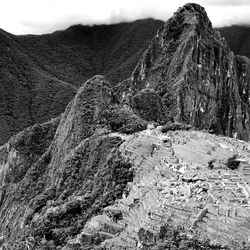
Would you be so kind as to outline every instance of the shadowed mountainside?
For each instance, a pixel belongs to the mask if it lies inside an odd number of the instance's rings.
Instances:
[[[248,56],[246,57],[250,58],[250,26],[246,26],[234,25],[233,26],[223,27],[215,29],[218,30],[221,34],[222,37],[225,37],[231,49],[235,54],[243,56]]]
[[[122,195],[128,181],[132,181],[133,173],[130,163],[125,161],[120,155],[117,148],[123,141],[119,136],[110,136],[111,132],[133,133],[145,129],[147,125],[145,121],[136,116],[129,107],[124,107],[114,100],[109,83],[101,76],[96,76],[82,85],[74,98],[68,105],[63,115],[47,123],[30,127],[13,137],[10,141],[0,148],[0,221],[0,231],[10,242],[11,249],[24,249],[25,240],[28,236],[36,240],[36,247],[40,250],[39,246],[43,241],[43,237],[47,242],[52,241],[54,245],[64,245],[68,238],[79,233],[82,227],[91,216],[100,213],[105,206],[111,204]]]
[[[38,62],[33,60],[25,51],[20,43],[16,41],[14,36],[0,30],[0,70],[0,145],[4,142],[21,130],[35,123],[46,121],[57,116],[64,111],[65,107],[75,94],[76,92],[76,87],[59,79],[53,75],[46,72]]]
[[[44,35],[32,35],[16,36],[0,30],[0,136],[0,144],[6,142],[10,137],[23,129],[36,123],[41,123],[57,116],[63,112],[66,106],[76,93],[76,89],[89,78],[97,74],[103,73],[114,84],[130,76],[133,69],[159,27],[162,25],[162,21],[150,19],[146,19],[128,23],[124,23],[113,25],[105,25],[89,27],[80,25],[71,27],[66,30]]]
[[[46,71],[51,72],[56,76],[63,80],[72,84],[78,86],[83,82],[97,74],[105,75],[112,85],[129,77],[140,57],[147,47],[151,40],[155,35],[159,27],[163,25],[163,21],[151,19],[145,19],[127,23],[123,23],[111,25],[101,25],[87,26],[79,25],[73,26],[63,31],[57,31],[53,33],[39,36],[31,35],[19,36],[15,38],[22,44],[28,54],[42,65]]]

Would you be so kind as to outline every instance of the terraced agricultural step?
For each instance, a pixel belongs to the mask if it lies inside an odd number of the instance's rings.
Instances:
[[[245,228],[241,226],[238,221],[236,222],[230,217],[226,217],[224,222],[223,219],[224,218],[217,218],[211,219],[207,217],[203,217],[205,218],[201,221],[205,223],[206,223],[207,226],[219,227],[225,233],[230,234],[228,235],[233,235],[237,234],[238,231],[242,236],[244,233],[246,238],[249,234],[249,229]]]
[[[228,229],[225,229],[225,225],[222,223],[220,223],[216,221],[212,221],[208,219],[204,218],[203,220],[196,224],[200,226],[204,225],[203,226],[203,227],[213,229],[215,232],[216,230],[218,234],[223,235],[229,239],[232,237],[232,231]]]
[[[199,206],[199,200],[195,199],[195,195],[191,196],[188,201],[182,198],[181,193],[187,188],[180,179],[176,178],[178,173],[168,167],[170,166],[183,165],[176,155],[180,155],[180,149],[184,151],[196,143],[203,143],[204,136],[196,139],[190,139],[189,146],[185,144],[175,148],[175,156],[172,147],[165,147],[157,137],[149,142],[150,137],[146,136],[140,137],[140,136],[133,141],[132,146],[123,149],[130,151],[133,161],[135,169],[135,177],[130,189],[129,197],[131,204],[124,205],[124,217],[123,222],[128,224],[127,230],[131,231],[126,237],[133,237],[137,234],[137,230],[141,227],[158,230],[161,224],[171,219],[174,225],[179,225],[189,229],[197,218],[197,214],[202,210],[198,208],[209,204],[210,200],[205,193],[201,194],[203,206]],[[240,238],[241,235],[245,236],[249,232],[249,228],[241,226],[247,216],[246,209],[243,209],[245,214],[237,217],[230,216],[226,218],[222,215],[217,215],[219,209],[218,208],[222,204],[211,203],[208,207],[208,211],[207,216],[202,221],[197,223],[197,231],[205,234],[207,233],[210,239],[217,239],[217,243],[222,242],[226,243],[235,235]],[[228,191],[228,198],[232,191],[237,189],[240,181],[244,186],[243,177],[241,180],[242,173],[227,171],[222,169],[221,177],[214,172],[202,167],[204,164],[193,163],[190,165],[188,160],[181,158],[189,167],[182,175],[188,178],[198,174],[205,177],[201,179],[200,183],[207,182],[207,178],[212,183],[219,182],[224,183]],[[168,185],[175,182],[179,185],[171,185],[174,192],[172,195],[161,193],[162,187],[168,189]],[[215,145],[211,135],[208,135],[208,139],[205,143],[207,147],[211,147]],[[215,186],[212,189],[214,193],[219,195],[224,192],[224,188]],[[236,193],[231,195],[231,199],[241,198],[241,193]],[[230,208],[229,201],[225,201],[224,211]],[[153,143],[159,145],[151,155]],[[188,136],[183,136],[184,132],[179,132],[179,137],[188,138]],[[134,199],[139,199],[137,205],[133,206]],[[200,166],[199,170],[192,170],[193,166]],[[250,169],[246,167],[245,173],[250,175]],[[231,209],[233,215],[235,210]],[[242,205],[237,203],[237,207]],[[241,215],[240,211],[236,213]],[[165,185],[161,185],[165,181]]]
[[[221,243],[219,244],[224,244],[226,245],[231,238],[230,238],[231,236],[227,234],[221,233],[218,232],[217,228],[216,228],[209,226],[208,227],[205,223],[203,224],[201,223],[197,225],[196,229],[198,232],[202,232],[202,233],[205,237],[209,237],[213,240],[211,241],[218,241]]]

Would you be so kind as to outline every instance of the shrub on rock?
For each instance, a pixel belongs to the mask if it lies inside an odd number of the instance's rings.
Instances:
[[[132,102],[132,106],[135,111],[135,112],[139,114],[139,116],[148,121],[154,121],[162,123],[166,120],[162,103],[161,99],[158,94],[153,91],[148,89],[144,89],[134,96],[133,95]]]
[[[120,107],[116,105],[106,111],[104,116],[106,117],[107,123],[111,128],[113,131],[127,134],[131,134],[136,132],[141,131],[147,128],[147,122],[135,114],[130,108],[126,107]]]
[[[240,162],[236,160],[237,158],[237,156],[235,155],[229,158],[228,159],[226,165],[229,169],[234,170],[238,168],[240,164]]]

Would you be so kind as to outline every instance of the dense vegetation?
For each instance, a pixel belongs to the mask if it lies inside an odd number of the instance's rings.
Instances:
[[[238,168],[240,164],[240,161],[237,161],[237,155],[235,155],[229,158],[228,159],[226,163],[226,167],[232,170],[234,170]]]
[[[164,133],[167,133],[169,131],[173,131],[180,130],[187,131],[191,129],[192,127],[189,125],[188,125],[181,123],[175,123],[177,122],[173,123],[170,122],[166,123],[163,127],[161,131]]]
[[[23,129],[36,123],[41,123],[57,116],[63,112],[66,106],[76,93],[76,89],[88,79],[97,74],[103,74],[110,80],[113,85],[129,77],[142,54],[155,34],[158,29],[164,22],[151,19],[147,19],[128,23],[124,23],[112,25],[86,26],[79,25],[70,27],[66,30],[44,35],[31,35],[15,36],[0,29],[0,103],[1,107],[0,112],[0,144],[6,142],[10,137]]]
[[[36,61],[48,72],[60,79],[71,84],[78,86],[88,79],[97,74],[104,75],[111,83],[115,84],[129,77],[140,57],[145,50],[158,29],[163,23],[162,21],[150,19],[136,21],[131,23],[123,23],[111,25],[97,25],[91,26],[75,25],[63,31],[59,31],[49,34],[39,36],[31,35],[27,35],[15,37],[16,41],[22,45],[28,55]]]

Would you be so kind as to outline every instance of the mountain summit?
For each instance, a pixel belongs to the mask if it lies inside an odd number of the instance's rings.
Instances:
[[[133,103],[133,96],[146,89],[153,91],[160,97],[164,111],[167,120],[174,119],[175,121],[187,123],[200,129],[209,129],[214,132],[247,140],[249,137],[250,126],[249,128],[249,98],[250,66],[249,59],[243,56],[235,56],[231,51],[225,39],[220,36],[219,32],[214,31],[205,11],[204,8],[196,4],[186,4],[173,15],[158,32],[136,67],[131,77],[131,81],[126,83],[128,87],[123,86],[124,94],[123,92],[124,99],[129,99],[129,103]],[[152,121],[152,116],[147,118]]]

